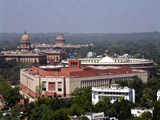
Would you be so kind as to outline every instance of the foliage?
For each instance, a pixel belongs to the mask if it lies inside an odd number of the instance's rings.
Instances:
[[[65,109],[60,109],[56,111],[53,115],[53,120],[70,120],[70,119]]]
[[[141,105],[140,103],[141,107],[143,107],[145,106],[147,108],[151,108],[153,105],[153,96],[154,96],[151,88],[144,88],[142,92],[142,95],[140,99],[141,101]]]
[[[9,62],[4,61],[0,61],[0,75],[3,76],[3,77],[5,80],[10,82],[10,83],[15,85],[18,84],[20,77],[19,79],[20,73],[19,75],[20,71],[20,67],[21,68],[26,66],[28,66],[20,63],[18,63],[14,60],[13,60]]]
[[[143,120],[152,120],[152,114],[149,112],[146,112],[142,113],[143,114],[139,117]]]
[[[113,102],[113,108],[114,108],[116,112],[115,116],[120,120],[130,120],[131,118],[131,109],[132,105],[129,101],[125,100],[123,100],[119,102],[117,100],[114,104]]]
[[[153,120],[160,120],[160,100],[156,102],[155,103],[153,113]]]
[[[70,109],[70,113],[72,116],[77,115],[75,116],[79,116],[83,114],[84,114],[84,112],[83,108],[80,108],[82,107],[77,104],[73,104]]]
[[[79,105],[80,106],[85,110],[83,111],[89,111],[87,112],[92,111],[93,106],[92,108],[91,94],[91,88],[89,87],[87,88],[79,88],[75,89],[75,90],[72,95],[75,96],[73,98],[73,102]]]
[[[157,98],[156,94],[158,90],[159,88],[160,90],[160,79],[155,77],[151,79],[148,81],[148,82],[147,86],[152,89],[153,97],[154,100],[158,99]]]
[[[7,103],[7,105],[11,107],[12,106],[13,106],[18,103],[21,97],[19,93],[19,88],[18,87],[12,88],[11,88],[5,80],[1,77],[0,80],[0,94],[2,94],[4,98]]]

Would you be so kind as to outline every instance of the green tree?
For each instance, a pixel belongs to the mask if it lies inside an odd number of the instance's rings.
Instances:
[[[160,99],[159,101],[155,102],[154,106],[153,115],[153,120],[160,120]]]
[[[141,101],[140,105],[143,107],[145,107],[149,108],[153,107],[153,94],[152,89],[148,88],[144,88],[142,94]]]
[[[106,108],[106,106],[104,102],[105,101],[99,101],[95,106],[95,112],[104,112]]]
[[[7,103],[8,106],[11,107],[18,103],[21,97],[19,93],[19,88],[18,87],[12,88],[11,88],[5,80],[1,77],[0,78],[0,94],[2,94],[4,98]]]
[[[83,108],[82,108],[77,104],[73,104],[70,109],[70,113],[72,116],[77,115],[75,116],[79,116],[83,114],[84,114],[84,112]]]
[[[90,87],[88,88],[79,88],[75,89],[75,90],[72,95],[74,96],[73,99],[73,103],[75,103],[82,107],[85,111],[86,112],[91,112],[93,108],[91,97],[91,88]]]
[[[154,102],[157,98],[156,93],[157,95],[157,92],[160,87],[160,79],[155,77],[153,78],[152,79],[148,81],[147,87],[152,89],[153,97]]]
[[[52,114],[53,112],[50,108],[50,107],[45,104],[40,104],[42,105],[35,104],[34,108],[32,108],[31,113],[29,115],[29,120],[52,120],[53,118]]]
[[[116,111],[116,116],[117,116],[119,120],[130,120],[131,118],[131,111],[132,103],[130,103],[130,102],[126,100],[122,100],[122,101],[117,102],[119,101],[117,101],[113,103],[113,106]]]
[[[17,87],[15,88],[11,88],[5,91],[7,92],[4,94],[5,101],[6,100],[8,105],[12,107],[13,106],[17,104],[19,102],[21,97],[19,93],[19,88]]]
[[[139,117],[142,118],[142,120],[152,120],[152,114],[149,112],[146,112],[142,113],[143,114]]]
[[[55,112],[54,113],[52,117],[53,120],[70,120],[69,116],[66,109],[60,108],[62,109],[60,109]]]

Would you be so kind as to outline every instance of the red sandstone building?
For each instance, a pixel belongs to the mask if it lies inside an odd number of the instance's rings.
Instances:
[[[144,82],[146,82],[148,77],[147,72],[142,70],[135,70],[128,67],[123,67],[108,69],[103,68],[87,67],[81,67],[81,62],[78,60],[71,60],[69,61],[69,65],[68,67],[58,66],[38,66],[40,67],[33,66],[30,68],[21,69],[20,74],[20,85],[23,92],[26,96],[31,96],[35,98],[40,95],[41,96],[45,96],[49,97],[60,96],[64,97],[71,96],[72,92],[77,88],[85,88],[91,86],[97,87],[100,86],[105,86],[115,82],[115,81],[120,80],[132,80],[134,76],[138,76]]]

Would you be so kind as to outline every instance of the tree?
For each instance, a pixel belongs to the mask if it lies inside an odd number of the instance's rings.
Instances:
[[[52,115],[53,112],[50,108],[50,107],[45,104],[40,104],[42,105],[35,104],[34,108],[32,108],[31,113],[29,115],[29,120],[52,120],[53,118],[53,113]]]
[[[142,120],[152,120],[152,114],[149,112],[146,112],[142,113],[143,114],[139,117],[142,118]]]
[[[157,92],[160,87],[160,79],[155,77],[153,78],[152,79],[148,81],[147,87],[152,89],[153,96],[153,100],[156,100],[157,96],[156,97]]]
[[[90,87],[88,88],[79,88],[75,89],[75,90],[72,95],[74,96],[73,99],[73,103],[75,103],[82,107],[85,111],[86,112],[91,112],[93,108],[91,97],[91,88]]]
[[[4,94],[4,97],[7,102],[8,106],[12,107],[13,106],[19,102],[21,97],[19,93],[19,88],[18,87],[12,88],[11,88],[5,91],[7,92]]]
[[[75,116],[79,116],[83,114],[84,114],[84,112],[83,108],[82,108],[77,104],[73,104],[70,109],[70,113],[72,116],[77,115]]]
[[[18,103],[21,97],[19,93],[19,88],[18,87],[12,88],[11,88],[5,80],[1,77],[0,78],[0,94],[2,94],[4,98],[7,103],[8,106],[11,107]]]
[[[155,103],[153,113],[153,120],[160,120],[160,100],[156,102]]]
[[[95,106],[95,112],[104,112],[106,109],[106,105],[105,105],[104,101],[99,101]]]
[[[53,114],[52,119],[55,120],[70,120],[68,113],[66,112],[67,110],[62,108],[58,110]]]
[[[144,88],[142,94],[140,105],[143,107],[145,107],[149,108],[153,107],[153,94],[152,89],[148,88]]]
[[[131,118],[131,109],[132,105],[129,101],[125,100],[121,100],[123,101],[118,101],[120,102],[117,101],[113,103],[113,107],[116,111],[116,116],[117,116],[119,120],[130,120]]]

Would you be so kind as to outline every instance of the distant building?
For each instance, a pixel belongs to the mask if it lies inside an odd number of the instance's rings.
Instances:
[[[106,55],[105,57],[89,58],[82,58],[78,59],[81,60],[81,64],[84,66],[102,66],[115,67],[119,67],[126,66],[130,67],[134,69],[140,69],[148,71],[149,75],[155,74],[157,69],[157,65],[154,61],[146,59],[141,59],[126,57],[114,57],[114,58],[109,56],[108,57],[106,52],[105,54]],[[67,66],[69,58],[68,60],[63,60],[62,63]]]
[[[160,90],[158,90],[157,93],[157,101],[160,100]]]
[[[74,59],[69,61],[69,65],[68,67],[58,66],[48,65],[50,66],[32,66],[32,68],[27,68],[21,69],[20,74],[20,85],[22,89],[23,92],[33,97],[37,97],[38,95],[52,97],[56,96],[60,96],[64,97],[71,96],[72,92],[77,88],[85,88],[90,86],[95,87],[110,85],[111,84],[118,80],[133,80],[133,76],[138,76],[143,77],[141,76],[146,75],[146,72],[141,70],[132,70],[131,68],[127,67],[122,67],[114,69],[98,69],[90,67],[83,67],[81,66],[81,62],[78,60]]]
[[[90,120],[104,120],[108,119],[104,116],[104,112],[99,112],[101,113],[88,113],[83,116],[85,116]]]
[[[87,118],[89,119],[87,120],[119,120],[117,119],[110,119],[109,117],[105,117],[104,112],[95,113],[89,112],[91,113],[86,113],[85,115],[77,116],[72,116],[71,120],[80,120],[84,118],[84,117]]]
[[[113,84],[109,87],[92,87],[92,103],[95,104],[96,104],[105,97],[108,97],[111,101],[111,103],[113,103],[121,97],[125,98],[124,99],[134,103],[135,101],[135,90],[127,87],[121,88],[123,87],[121,87],[117,84]]]
[[[56,38],[56,43],[54,44],[35,44],[35,48],[42,49],[46,49],[59,48],[63,49],[72,48],[78,49],[82,47],[86,47],[93,46],[93,44],[81,44],[75,45],[66,43],[65,38],[64,40],[64,35],[61,33],[59,33]]]
[[[36,53],[32,51],[33,49],[33,47],[31,47],[31,42],[28,34],[26,33],[24,33],[21,39],[20,45],[18,46],[16,51],[2,51],[0,57],[7,61],[14,60],[16,60],[16,62],[27,63],[32,63],[45,64],[46,62],[46,55],[41,53]]]
[[[153,109],[149,109],[141,107],[136,108],[132,109],[131,110],[131,114],[135,117],[139,117],[145,112],[151,112],[149,113],[153,114]]]
[[[29,51],[33,49],[33,47],[31,45],[31,41],[29,35],[25,32],[22,37],[21,40],[20,44],[17,48],[22,51]]]
[[[20,43],[20,45],[18,46],[16,51],[6,51],[6,50],[1,52],[0,57],[0,58],[5,60],[8,61],[12,60],[16,60],[16,62],[26,63],[30,63],[47,64],[45,63],[50,64],[55,64],[60,63],[63,58],[65,58],[65,52],[63,50],[59,49],[53,50],[54,49],[49,49],[43,50],[43,51],[36,48],[35,45],[31,44],[31,40],[29,36],[30,35],[25,32],[22,37]],[[63,41],[62,38],[60,41],[60,35],[57,39],[59,40],[57,44],[61,46]]]
[[[4,58],[5,61],[9,61],[14,60],[17,62],[24,63],[33,63],[42,64],[46,64],[46,55],[41,53],[36,53],[24,51],[23,52],[19,51],[2,51],[1,53],[1,57]]]
[[[111,117],[107,120],[117,120],[119,119],[115,117]]]

